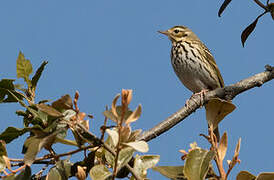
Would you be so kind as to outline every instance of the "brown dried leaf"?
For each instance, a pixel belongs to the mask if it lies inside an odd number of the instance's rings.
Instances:
[[[86,175],[85,168],[81,167],[82,166],[77,166],[77,171],[76,176],[78,180],[85,180],[86,179]]]
[[[51,116],[56,117],[61,117],[64,115],[51,106],[41,103],[36,105],[39,110]]]
[[[83,112],[79,112],[78,115],[78,119],[80,122],[83,121],[86,116],[86,113]]]
[[[241,138],[239,138],[236,148],[235,147],[234,157],[238,157],[239,155],[240,148],[241,142]]]
[[[89,130],[89,120],[84,120],[80,123],[88,130]]]
[[[243,47],[244,47],[244,44],[247,39],[251,33],[252,33],[255,28],[258,21],[260,17],[264,15],[266,12],[265,12],[261,14],[250,24],[250,25],[246,27],[244,31],[243,31],[241,35],[241,39]]]
[[[121,135],[120,133],[121,138],[121,142],[128,142],[128,141],[130,137],[131,131],[131,127],[129,126],[122,126],[121,131]]]
[[[118,121],[117,115],[116,117],[112,112],[113,111],[107,110],[103,112],[103,115],[107,118],[117,123]]]
[[[131,112],[131,114],[127,119],[125,122],[125,124],[129,124],[139,119],[141,115],[141,105],[138,105],[138,106],[132,114]]]
[[[221,6],[218,12],[218,16],[220,17],[222,13],[231,1],[232,0],[225,0]]]
[[[6,143],[4,140],[0,140],[0,156],[4,156],[2,155],[7,156]],[[9,136],[11,134],[9,133],[5,136]],[[1,136],[3,134],[2,132]],[[2,139],[4,139],[3,137]]]
[[[135,141],[142,131],[142,129],[138,129],[136,130],[131,133],[129,138],[128,141]]]
[[[221,138],[218,149],[217,149],[219,157],[221,160],[222,161],[223,161],[227,151],[228,141],[227,137],[227,133],[225,132]]]
[[[270,10],[270,14],[271,14],[273,21],[274,19],[274,3],[270,3],[268,6],[269,10]]]
[[[229,101],[224,100],[219,98],[213,98],[205,105],[206,111],[206,118],[208,122],[208,124],[213,126],[213,130],[215,130],[218,126],[218,125],[224,118],[225,117],[232,112],[233,112],[236,107],[236,106]]]
[[[75,110],[78,111],[79,111],[78,105],[77,104],[79,97],[80,96],[78,91],[76,91],[75,94],[73,103],[74,103]]]
[[[127,90],[126,89],[122,89],[122,104],[126,106],[128,106],[131,101],[132,97],[132,90],[131,89]]]
[[[113,115],[117,118],[118,118],[118,115],[116,109],[116,105],[117,101],[120,96],[120,94],[117,94],[113,100],[112,105],[111,111]]]
[[[52,103],[52,107],[54,107],[56,109],[62,109],[66,110],[69,109],[73,109],[72,103],[72,99],[71,99],[70,95],[67,94],[61,97],[61,98],[57,100]]]

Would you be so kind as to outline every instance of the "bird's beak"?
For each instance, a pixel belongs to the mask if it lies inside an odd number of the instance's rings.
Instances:
[[[167,36],[169,36],[169,32],[167,31],[158,31],[158,32]]]

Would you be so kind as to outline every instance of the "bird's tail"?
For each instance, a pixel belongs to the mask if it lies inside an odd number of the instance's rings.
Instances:
[[[205,105],[206,113],[206,118],[208,122],[208,125],[213,127],[213,130],[218,142],[219,142],[220,136],[218,128],[218,125],[224,118],[226,116],[233,111],[236,107],[231,101],[228,101],[217,98],[212,98],[214,99],[209,100],[207,104]]]

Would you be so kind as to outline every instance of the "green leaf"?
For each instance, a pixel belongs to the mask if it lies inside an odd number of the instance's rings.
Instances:
[[[164,176],[171,179],[178,180],[187,180],[185,176],[183,174],[183,170],[184,166],[157,166],[151,169],[153,169],[153,170],[158,172],[162,174]]]
[[[80,136],[81,134],[81,137],[85,139],[85,141],[95,146],[97,146],[101,144],[100,138],[99,140],[95,135],[90,132],[82,131],[81,132],[77,131]]]
[[[103,113],[104,116],[109,119],[115,122],[118,122],[117,117],[113,114],[111,110],[105,110]]]
[[[29,131],[29,128],[23,128],[23,129],[12,127],[8,127],[4,132],[0,134],[0,139],[6,141],[4,142],[9,143],[20,136]]]
[[[209,150],[205,156],[204,156],[201,166],[200,177],[204,179],[205,179],[206,176],[209,169],[209,167],[211,160],[214,158],[215,154],[215,153],[212,149],[210,152]]]
[[[118,171],[130,161],[133,155],[134,151],[134,149],[130,147],[125,147],[127,148],[123,148],[120,152],[118,158],[117,167],[117,171]]]
[[[114,157],[108,150],[104,149],[103,152],[104,155],[106,160],[108,163],[109,164],[113,167],[114,165]],[[115,147],[113,144],[112,140],[109,136],[105,142],[106,144],[110,146],[110,148],[114,149]]]
[[[75,141],[78,147],[81,147],[86,141],[78,132],[78,131],[73,128],[71,128],[71,130],[73,134]]]
[[[6,145],[6,143],[4,141],[0,140],[0,156],[4,156],[2,155],[7,156]]]
[[[31,84],[30,80],[29,77],[29,76],[32,72],[32,66],[30,62],[30,60],[25,59],[24,55],[20,50],[17,60],[17,78],[23,78],[30,88]]]
[[[24,119],[24,123],[26,124],[30,124],[30,123],[34,125],[47,125],[48,121],[48,117],[47,114],[37,109],[37,107],[35,107],[27,106],[27,112],[31,114],[32,116],[31,120],[30,118],[29,120],[28,117],[25,117]]]
[[[124,115],[124,120],[128,119],[129,117],[133,112],[128,108],[127,108]],[[122,112],[122,106],[117,106],[116,109],[117,113],[119,118],[121,118]],[[138,110],[137,114],[138,116],[138,113],[142,113],[140,112],[138,112],[142,109],[138,109]]]
[[[37,84],[39,80],[44,69],[48,62],[47,61],[43,61],[43,62],[37,70],[34,76],[32,77],[31,84],[32,89],[35,91]]]
[[[187,158],[185,164],[183,173],[188,179],[195,180],[204,180],[206,176],[207,172],[209,168],[210,161],[214,158],[215,154],[214,151],[208,151],[203,149],[197,148],[190,151],[190,152],[187,156]]]
[[[137,142],[122,143],[124,144],[130,147],[131,147],[137,151],[145,153],[146,152],[149,150],[148,144],[144,141],[136,141]]]
[[[54,131],[56,132],[50,134],[50,135],[44,137],[40,137],[34,136],[30,137],[25,141],[22,152],[22,153],[26,154],[24,156],[24,162],[25,164],[30,166],[33,162],[34,161],[36,156],[40,151],[43,147],[48,148],[50,147],[55,140],[55,138],[58,133],[58,131]]]
[[[160,156],[158,155],[146,155],[142,156],[136,155],[134,162],[134,169],[135,171],[140,177],[145,178],[146,178],[147,170],[148,169],[152,168],[159,162],[160,158]]]
[[[42,149],[42,145],[44,145],[40,142],[42,142],[42,138],[38,138],[34,136],[32,137],[30,137],[25,141],[22,153],[25,153],[24,158],[24,162],[25,164],[30,166],[33,162],[34,161],[36,156],[41,149]]]
[[[46,179],[51,180],[51,179],[58,180],[67,180],[71,175],[71,168],[73,164],[68,160],[61,160],[56,163],[56,166],[52,167],[49,171],[48,175],[47,175]]]
[[[63,180],[62,177],[62,175],[61,175],[56,167],[53,167],[53,169],[52,167],[47,175],[46,179],[51,180],[51,179],[58,180]]]
[[[243,171],[239,172],[236,178],[236,180],[255,180],[256,178],[256,176],[255,176],[249,172],[247,171]]]
[[[109,129],[106,129],[106,131],[109,135],[109,136],[111,139],[113,143],[113,146],[117,146],[119,138],[119,135],[117,131]]]
[[[0,134],[0,140],[4,140],[6,142],[4,143],[9,143],[20,136],[27,132],[31,132],[30,131],[34,133],[34,134],[38,134],[37,132],[41,132],[40,134],[43,133],[41,134],[45,134],[47,133],[42,131],[45,131],[40,127],[42,126],[36,125],[35,126],[23,128],[8,127],[4,132]]]
[[[52,125],[52,127],[49,127],[49,131],[50,133],[53,129],[54,131],[55,125],[56,123],[56,130],[60,130],[61,131],[57,134],[56,138],[63,139],[67,136],[67,134],[68,124],[66,123],[57,122],[55,121]]]
[[[56,142],[60,143],[73,146],[78,146],[77,142],[73,140],[70,140],[56,137],[56,138],[55,142],[58,143]]]
[[[92,180],[104,180],[109,177],[110,177],[112,173],[103,165],[97,165],[95,166],[91,169],[89,173]]]
[[[0,82],[0,103],[17,102],[18,102],[18,99],[21,100],[23,99],[23,96],[17,92],[15,91],[15,87],[13,83],[14,80],[10,79],[2,79]],[[12,96],[15,95],[16,97]],[[13,95],[11,94],[12,92],[13,94]]]

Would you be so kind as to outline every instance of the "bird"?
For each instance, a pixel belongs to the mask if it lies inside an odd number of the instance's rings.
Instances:
[[[158,31],[158,32],[167,36],[170,40],[172,44],[171,51],[171,63],[176,74],[184,86],[195,94],[200,94],[202,99],[204,94],[208,92],[217,88],[224,88],[224,81],[221,74],[219,69],[215,61],[213,56],[209,50],[192,30],[185,26],[175,26],[165,31]],[[231,103],[231,101],[224,100],[217,98],[216,98],[209,100],[207,104],[205,104],[206,114],[206,118],[210,127],[211,124],[218,142],[220,138],[218,127],[219,122],[228,114],[232,112],[236,108],[234,104]]]

